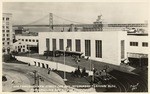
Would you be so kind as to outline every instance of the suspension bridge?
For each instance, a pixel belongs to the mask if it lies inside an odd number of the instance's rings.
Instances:
[[[18,26],[27,27],[51,27],[49,28],[58,27],[68,27],[73,24],[74,26],[81,27],[85,26],[86,27],[94,25],[92,24],[87,24],[75,21],[64,18],[56,15],[52,13],[49,13],[49,14],[42,17],[36,20],[26,24],[20,25],[13,25],[13,27],[20,27]],[[68,22],[67,23],[69,22],[71,24],[54,24],[53,21],[54,19],[52,18],[59,19],[64,23],[64,22]],[[40,22],[44,21],[45,19],[49,20],[47,22],[49,23],[45,24],[41,24]]]

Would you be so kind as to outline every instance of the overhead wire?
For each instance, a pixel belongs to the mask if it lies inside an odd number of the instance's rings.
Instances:
[[[86,24],[84,23],[83,23],[71,20],[58,16],[57,15],[53,14],[54,16],[64,20],[70,22],[81,24]]]
[[[27,24],[24,25],[33,25],[31,24],[36,23],[48,17],[48,15],[47,15],[43,16],[43,17],[36,20]]]

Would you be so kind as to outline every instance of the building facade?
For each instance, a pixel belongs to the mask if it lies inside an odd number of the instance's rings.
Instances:
[[[127,55],[126,54],[126,40],[127,32],[115,31],[109,32],[110,31],[106,32],[58,32],[60,33],[54,32],[39,32],[39,49],[39,54],[44,54],[44,51],[50,50],[48,51],[59,50],[65,50],[66,52],[66,47],[69,47],[70,52],[71,51],[78,52],[82,52],[83,54],[83,56],[88,57],[93,60],[104,62],[117,65],[120,65],[121,61],[121,59],[125,59]]]
[[[127,38],[127,57],[130,59],[134,60],[136,64],[138,62],[143,64],[144,65],[148,65],[148,55],[150,51],[149,46],[149,36],[147,35],[138,35],[134,34],[136,35],[128,35]]]
[[[16,35],[15,37],[16,41],[21,41],[21,42],[26,44],[27,48],[28,49],[24,51],[28,51],[27,50],[30,52],[32,52],[37,53],[39,48],[38,47],[39,43],[39,39],[38,36],[31,36],[25,35],[27,36],[23,35]]]
[[[24,53],[28,51],[27,46],[28,45],[24,42],[20,40],[14,43],[13,44],[13,51],[16,52],[20,53]]]
[[[38,36],[28,36],[20,35],[16,35],[15,37],[17,41],[21,41],[26,43],[27,45],[36,46],[38,45],[38,40],[39,42]]]
[[[13,37],[12,26],[12,14],[10,13],[3,13],[3,17],[2,20],[3,18],[2,25],[2,46],[3,44],[2,48],[3,54],[7,54],[11,52],[12,50]]]

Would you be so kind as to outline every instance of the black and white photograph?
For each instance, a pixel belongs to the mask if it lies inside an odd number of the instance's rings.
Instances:
[[[122,93],[126,92],[133,93],[148,93],[148,61],[150,46],[148,26],[149,5],[148,0],[137,2],[133,0],[133,2],[58,2],[33,2],[28,0],[28,2],[2,2],[1,22],[2,20],[1,28],[2,32],[1,35],[2,65],[2,92],[26,92],[30,93],[37,92],[70,92],[68,93],[76,92],[83,93],[81,92],[102,93],[106,92],[115,93]]]

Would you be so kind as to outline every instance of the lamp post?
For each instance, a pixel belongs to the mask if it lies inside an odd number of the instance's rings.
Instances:
[[[92,70],[91,65],[91,58],[90,61],[90,72]]]
[[[141,63],[142,59],[142,55],[140,55],[140,66],[142,71],[142,61]]]
[[[66,77],[66,73],[64,69],[64,79],[62,80],[67,81]],[[65,65],[65,49],[64,51],[64,67]],[[66,69],[66,68],[65,67],[65,69]]]

